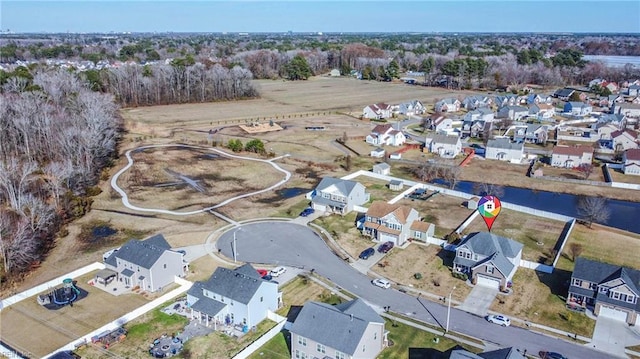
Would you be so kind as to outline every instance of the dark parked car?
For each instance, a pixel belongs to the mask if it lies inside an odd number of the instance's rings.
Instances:
[[[568,359],[568,358],[561,354],[556,352],[554,352],[540,351],[539,354],[540,358],[543,359]]]
[[[314,213],[316,211],[312,208],[311,207],[304,209],[300,214],[300,216],[304,217],[308,217],[307,216]]]
[[[394,246],[394,242],[390,241],[387,241],[379,246],[378,248],[378,252],[382,253],[386,253],[391,250]]]
[[[373,248],[367,248],[360,253],[359,258],[365,260],[372,256],[375,252],[375,249]]]

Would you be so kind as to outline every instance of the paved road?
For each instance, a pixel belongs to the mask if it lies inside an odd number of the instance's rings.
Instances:
[[[308,270],[312,269],[341,287],[366,300],[376,307],[390,306],[392,311],[403,314],[445,328],[447,307],[443,304],[432,302],[423,298],[417,298],[393,289],[386,290],[373,286],[370,282],[370,278],[360,273],[333,253],[319,236],[308,228],[299,224],[271,222],[267,223],[254,223],[243,225],[236,233],[236,253],[238,261],[283,265],[298,267]],[[449,326],[450,330],[482,339],[490,343],[501,346],[510,346],[533,353],[543,350],[557,351],[575,358],[616,358],[608,354],[591,349],[587,346],[577,345],[560,339],[554,338],[516,327],[504,328],[487,322],[481,317],[452,308]],[[217,246],[228,258],[233,258],[233,230],[222,235],[217,242]]]

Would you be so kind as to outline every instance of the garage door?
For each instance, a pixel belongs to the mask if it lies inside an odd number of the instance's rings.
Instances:
[[[477,275],[477,285],[499,289],[500,285],[500,281],[497,279],[481,275]]]
[[[380,234],[380,241],[384,243],[384,242],[391,241],[395,243],[393,244],[397,244],[397,237],[393,235],[388,234],[383,232],[379,232]]]
[[[602,306],[600,307],[599,316],[605,317],[621,321],[626,321],[628,313],[624,311],[608,307]]]

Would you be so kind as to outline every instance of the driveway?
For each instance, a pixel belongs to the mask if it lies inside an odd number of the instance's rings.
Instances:
[[[244,225],[236,233],[237,259],[244,262],[265,263],[295,267],[306,270],[314,269],[318,274],[328,279],[337,285],[365,300],[380,312],[384,306],[390,306],[392,311],[436,326],[445,327],[447,318],[447,306],[400,292],[394,289],[383,289],[373,286],[370,278],[357,271],[341,258],[332,252],[319,235],[306,226],[285,222],[256,222]],[[562,340],[516,327],[503,327],[488,323],[483,319],[452,307],[449,329],[456,332],[478,338],[503,347],[508,346],[534,353],[543,350],[571,353],[574,358],[616,358],[606,353],[597,351],[590,347],[578,345]],[[216,244],[223,254],[230,258],[233,257],[233,231],[229,231],[220,236]]]
[[[491,305],[495,298],[498,293],[498,289],[480,285],[475,285],[470,293],[461,305],[456,308],[463,310],[467,312],[475,314],[482,317],[486,316]]]
[[[624,322],[609,318],[600,316],[597,319],[592,342],[585,345],[610,353],[619,357],[627,358],[628,357],[625,353],[625,347],[629,346],[640,345],[640,332],[634,330]]]

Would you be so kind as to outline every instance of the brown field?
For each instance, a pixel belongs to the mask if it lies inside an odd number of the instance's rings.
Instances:
[[[87,297],[75,303],[72,307],[66,306],[56,310],[48,310],[37,303],[35,296],[4,309],[0,312],[1,332],[2,340],[11,346],[31,353],[36,357],[41,357],[78,338],[102,326],[124,314],[148,302],[146,298],[139,294],[124,294],[120,296],[115,296],[86,284],[93,277],[91,273],[78,278],[78,286],[89,293]]]

